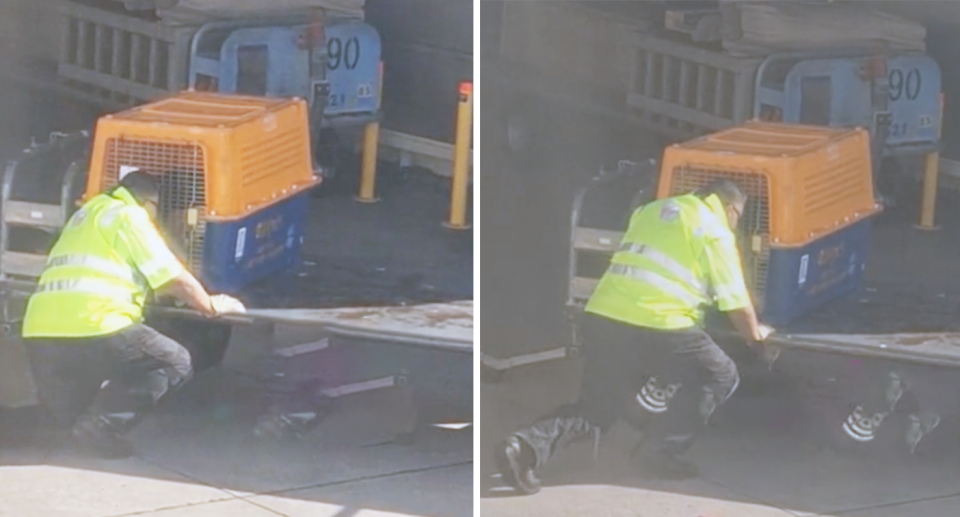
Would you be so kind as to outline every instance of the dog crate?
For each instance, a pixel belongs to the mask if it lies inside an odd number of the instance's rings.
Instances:
[[[669,147],[665,150],[657,196],[661,198],[688,193],[714,180],[724,178],[736,181],[749,197],[737,231],[746,280],[763,319],[775,325],[783,325],[811,310],[858,288],[861,282],[872,219],[881,209],[874,197],[868,132],[862,128],[843,129],[752,121],[742,125]]]
[[[230,293],[293,263],[299,255],[308,200],[304,194],[319,182],[313,173],[310,151],[307,103],[299,99],[276,99],[193,92],[188,92],[101,118],[97,125],[85,198],[89,198],[116,185],[125,173],[137,168],[160,177],[161,189],[158,224],[173,252],[213,290]]]

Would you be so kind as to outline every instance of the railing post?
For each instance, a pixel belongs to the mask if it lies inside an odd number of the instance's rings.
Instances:
[[[449,220],[443,223],[448,229],[460,230],[470,229],[470,225],[466,222],[467,200],[468,196],[471,147],[473,107],[473,82],[462,82],[459,88],[459,98],[452,173],[451,182],[451,196]]]
[[[365,126],[362,148],[362,158],[360,184],[359,194],[354,198],[359,202],[366,203],[375,203],[380,200],[375,195],[375,189],[377,158],[379,142],[379,122],[371,122]]]
[[[375,194],[376,172],[379,143],[380,121],[374,121],[365,126],[362,148],[362,155],[360,185],[359,194],[355,198],[358,202],[367,203],[375,203],[379,201]],[[377,92],[378,112],[382,101],[383,79],[384,68],[382,60],[378,65],[378,75]]]
[[[926,155],[925,169],[921,205],[921,210],[920,221],[916,228],[927,231],[939,230],[939,227],[935,225],[935,217],[936,199],[938,191],[939,161],[939,150]],[[942,131],[944,108],[944,97],[942,92],[940,95],[940,106],[937,133],[939,145],[942,135]]]

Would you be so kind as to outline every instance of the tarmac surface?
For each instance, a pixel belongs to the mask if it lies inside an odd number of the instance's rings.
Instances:
[[[626,458],[639,434],[623,425],[602,441],[599,459],[593,460],[591,443],[576,444],[560,455],[542,473],[545,489],[535,496],[517,497],[496,478],[491,448],[511,430],[576,397],[579,380],[579,360],[569,360],[522,367],[506,373],[499,383],[481,385],[481,514],[489,517],[606,515],[701,517],[756,517],[802,515],[883,517],[952,515],[960,505],[960,461],[956,404],[957,372],[924,370],[913,373],[949,409],[917,459],[906,459],[887,450],[868,454],[820,452],[808,429],[825,417],[810,408],[819,404],[841,412],[831,394],[803,393],[803,380],[830,370],[842,376],[859,361],[824,355],[785,353],[774,372],[757,385],[745,379],[738,394],[717,415],[710,433],[690,451],[702,470],[699,478],[681,484],[643,480]],[[612,134],[586,118],[553,113],[552,146],[533,160],[510,159],[503,146],[489,145],[503,140],[496,130],[491,110],[481,114],[483,180],[481,184],[481,350],[500,358],[567,345],[571,341],[563,310],[566,297],[570,210],[575,191],[599,171],[601,164],[614,165],[619,158],[636,160],[659,155],[658,142],[638,132]],[[934,233],[916,230],[918,192],[916,188],[878,220],[868,257],[865,289],[810,316],[805,325],[813,331],[850,332],[957,331],[960,302],[960,231],[957,194],[941,190],[936,218],[942,229]],[[858,376],[850,374],[844,378],[856,384]],[[826,401],[803,400],[822,395]]]
[[[109,462],[84,458],[64,447],[62,440],[38,424],[35,410],[0,411],[0,517],[217,516],[361,517],[418,516],[456,517],[472,515],[473,475],[473,428],[449,429],[431,425],[472,423],[472,360],[467,356],[354,341],[283,361],[270,353],[274,348],[319,341],[325,337],[280,327],[271,335],[256,327],[237,328],[223,367],[204,372],[164,404],[133,433],[137,454],[133,459]],[[446,182],[421,171],[400,171],[381,166],[377,192],[382,202],[370,206],[353,201],[357,177],[346,171],[312,199],[302,262],[282,275],[253,287],[244,297],[249,305],[261,307],[324,307],[386,305],[469,299],[473,297],[472,231],[453,232],[442,228],[449,198]],[[0,125],[0,157],[10,159],[34,137],[41,139],[53,130],[77,130],[91,125],[97,112],[45,95],[35,95],[0,80],[0,114],[7,122]],[[326,387],[401,374],[407,385],[339,398],[331,415],[301,440],[277,441],[254,438],[252,431],[257,419],[275,405],[290,402],[311,406],[310,395],[290,388],[304,383]]]
[[[955,514],[960,503],[960,471],[955,443],[914,461],[860,456],[844,453],[820,452],[803,436],[801,428],[770,425],[771,416],[790,412],[776,396],[737,396],[719,412],[710,432],[688,454],[700,467],[700,477],[684,482],[655,481],[641,477],[627,458],[640,435],[622,423],[602,439],[599,457],[594,461],[591,440],[573,445],[557,456],[541,473],[544,489],[534,496],[518,496],[501,483],[493,463],[491,448],[507,433],[558,404],[575,399],[579,373],[578,362],[546,363],[509,373],[501,383],[481,386],[481,515],[486,517],[599,515],[657,517],[793,517],[797,516],[936,517]]]
[[[0,412],[0,515],[13,517],[202,516],[467,516],[472,514],[473,473],[471,428],[452,430],[435,427],[430,423],[470,423],[472,414],[471,361],[453,354],[430,355],[428,365],[442,364],[449,373],[439,375],[423,366],[407,372],[416,394],[413,398],[405,388],[391,388],[340,398],[328,418],[302,439],[277,440],[253,436],[254,422],[274,404],[305,395],[273,391],[255,379],[279,373],[306,378],[333,368],[333,384],[381,377],[389,372],[373,373],[383,354],[409,359],[410,355],[390,348],[370,362],[367,351],[350,354],[364,345],[344,347],[349,357],[314,354],[297,357],[280,366],[263,371],[270,348],[302,343],[305,335],[294,340],[289,330],[278,330],[272,340],[256,329],[245,328],[237,332],[223,367],[201,373],[193,382],[175,394],[131,434],[138,452],[132,459],[116,461],[92,459],[70,449],[55,433],[37,424],[32,410]],[[418,414],[422,424],[412,443],[400,440]]]

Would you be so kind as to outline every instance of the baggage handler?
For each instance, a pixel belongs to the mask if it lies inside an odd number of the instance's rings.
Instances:
[[[211,296],[173,254],[155,226],[160,188],[158,179],[140,170],[125,174],[117,187],[92,198],[70,218],[52,249],[35,293],[28,300],[22,331],[30,356],[40,402],[63,429],[70,429],[73,444],[109,459],[133,455],[133,446],[124,436],[150,412],[161,398],[182,386],[194,375],[189,351],[179,343],[144,324],[144,305],[150,293],[174,297],[208,316],[246,310],[238,300],[224,295]]]
[[[635,210],[620,246],[585,307],[583,326],[585,363],[578,401],[558,408],[509,436],[494,450],[498,468],[505,481],[522,493],[533,494],[541,489],[537,471],[562,448],[575,441],[592,436],[596,439],[622,417],[642,431],[644,436],[633,455],[642,471],[660,478],[683,479],[697,476],[697,465],[681,458],[703,431],[712,412],[730,397],[740,383],[736,365],[703,329],[704,309],[713,304],[727,315],[739,334],[753,347],[762,352],[762,342],[772,329],[760,324],[745,283],[735,232],[748,197],[730,180],[718,180],[694,193],[655,201]]]

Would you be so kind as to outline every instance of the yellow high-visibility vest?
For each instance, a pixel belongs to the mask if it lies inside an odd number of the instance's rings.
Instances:
[[[119,188],[92,198],[70,218],[50,254],[36,291],[29,299],[23,323],[23,337],[92,337],[111,334],[143,320],[143,307],[150,289],[157,289],[180,275],[185,268],[169,249],[147,213],[126,189]]]
[[[635,211],[618,250],[585,307],[587,312],[625,323],[648,328],[668,330],[701,326],[704,318],[704,308],[715,303],[721,311],[741,310],[750,304],[750,296],[745,284],[736,237],[729,227],[721,201],[714,194],[705,199],[691,194],[655,201]]]

